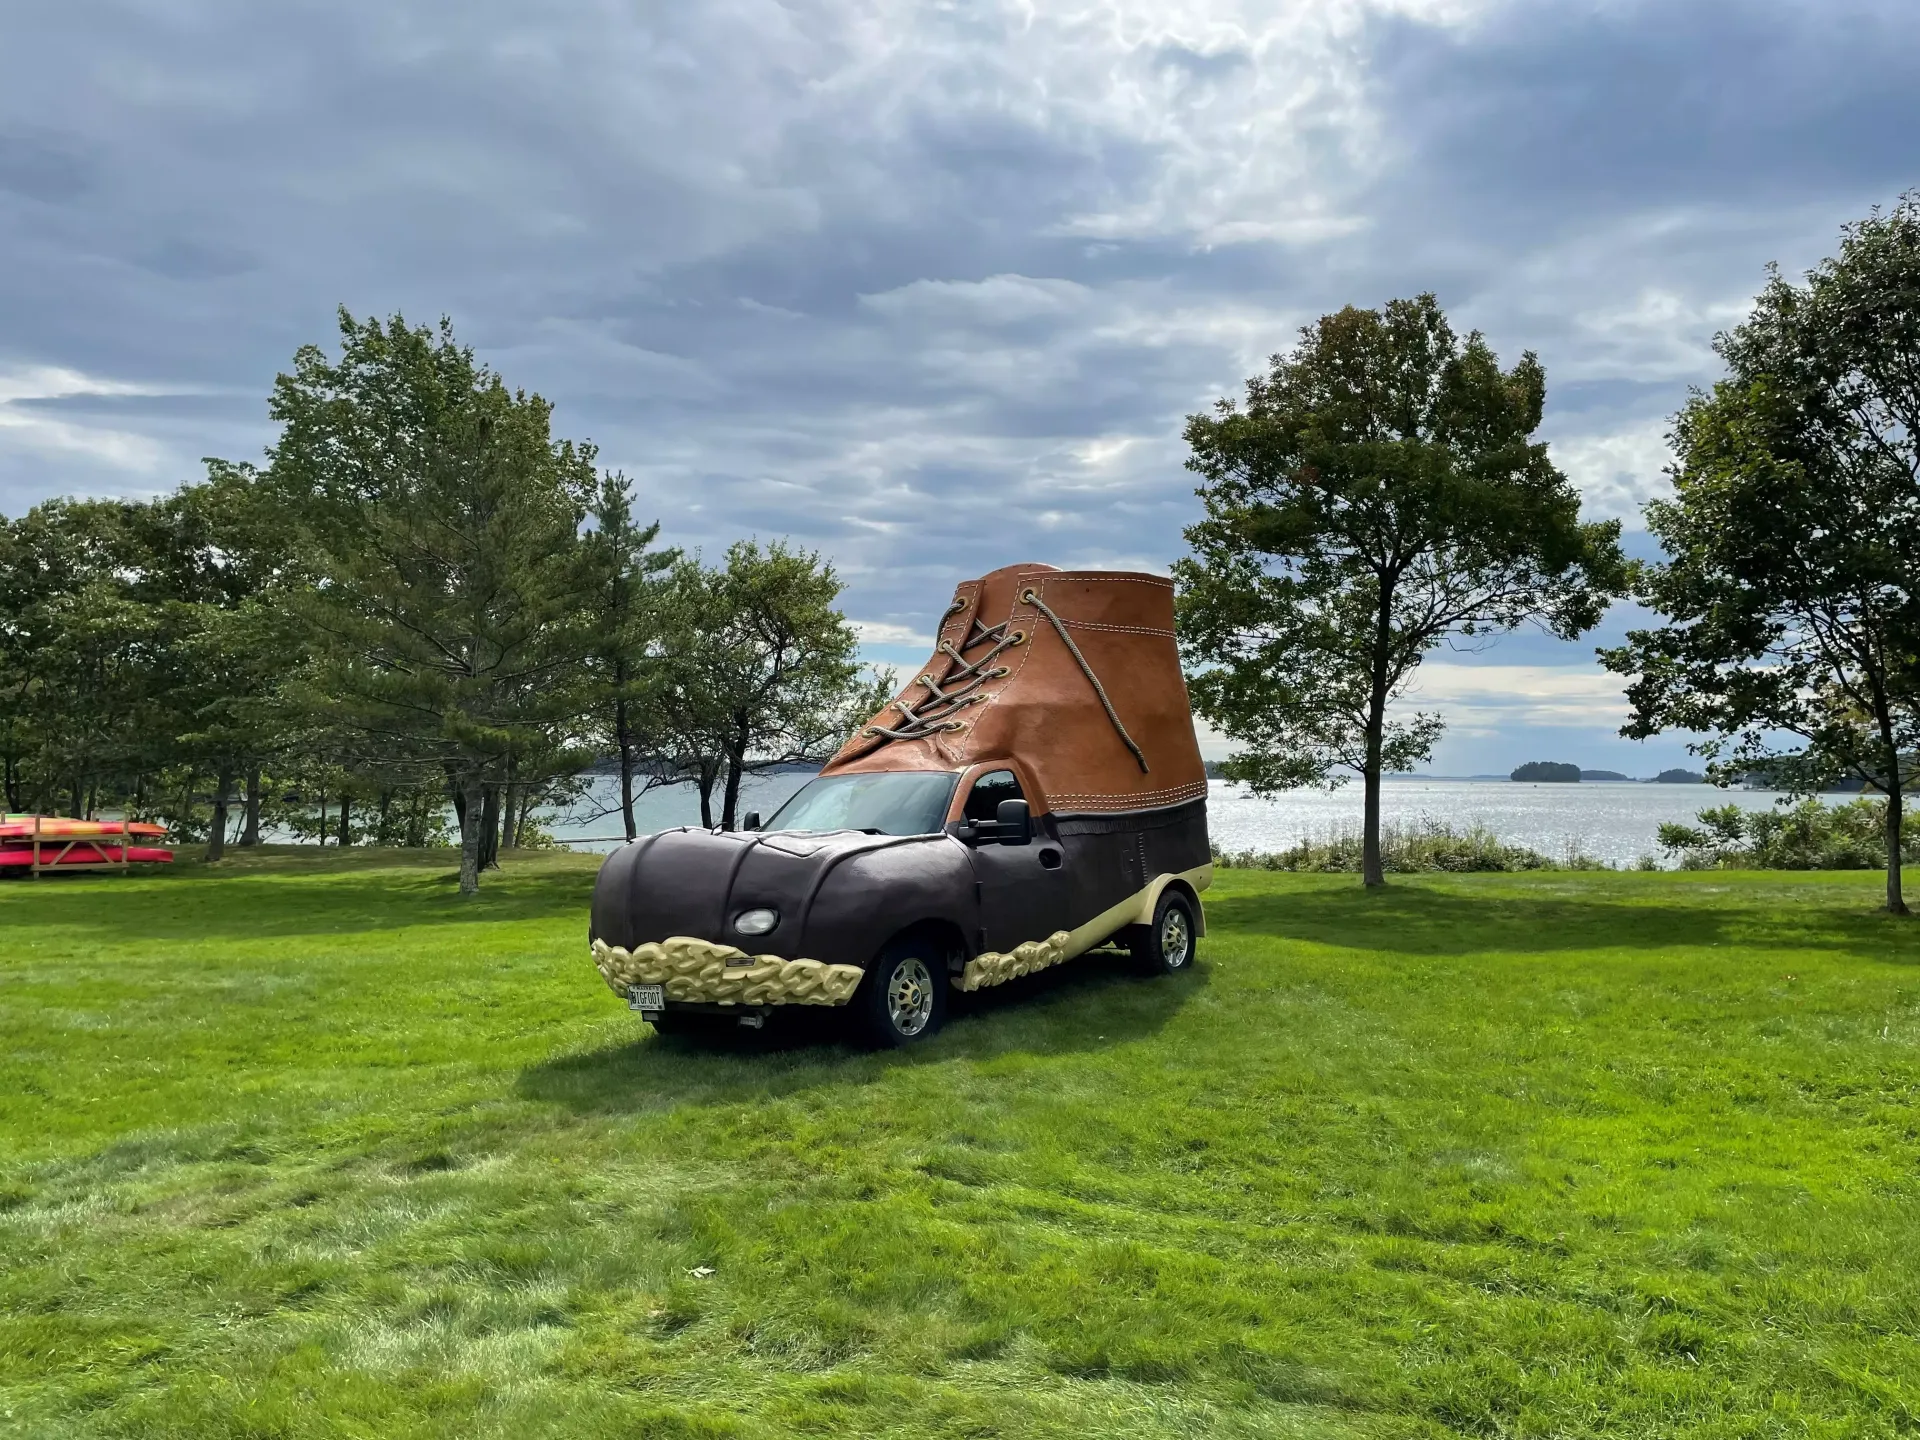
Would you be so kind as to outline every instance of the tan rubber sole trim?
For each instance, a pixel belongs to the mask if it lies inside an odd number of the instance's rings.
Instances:
[[[625,996],[634,984],[661,984],[669,1001],[752,1005],[782,1004],[837,1005],[850,1000],[864,973],[861,967],[763,955],[754,957],[734,947],[690,937],[675,937],[628,950],[595,940],[591,950],[597,967],[614,993]]]
[[[1183,881],[1197,893],[1210,887],[1213,874],[1212,862],[1188,871],[1158,876],[1150,885],[1073,930],[1058,932],[1044,940],[1027,942],[1004,954],[990,952],[971,959],[953,984],[962,991],[971,992],[1066,962],[1101,944],[1129,925],[1150,923],[1164,889],[1175,881]],[[1205,935],[1204,909],[1196,918],[1198,933]]]
[[[737,948],[692,937],[676,936],[629,950],[596,940],[591,947],[595,964],[613,992],[625,998],[634,984],[661,984],[667,1001],[754,1005],[796,1004],[839,1005],[851,1000],[864,974],[863,967],[765,955],[751,956]],[[1182,873],[1161,875],[1153,883],[1077,928],[1023,944],[1005,955],[991,952],[975,957],[951,983],[969,993],[1056,965],[1085,953],[1129,925],[1150,923],[1164,888],[1178,879],[1198,893],[1210,887],[1214,867],[1209,863]],[[1205,933],[1204,911],[1195,917],[1200,935]]]

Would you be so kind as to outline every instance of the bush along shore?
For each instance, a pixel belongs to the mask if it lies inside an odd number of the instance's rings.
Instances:
[[[1389,873],[1463,873],[1556,870],[1598,870],[1610,867],[1572,845],[1558,858],[1502,841],[1491,831],[1478,825],[1461,830],[1439,820],[1426,819],[1410,824],[1386,824],[1381,831],[1382,867]],[[1283,852],[1227,851],[1214,846],[1214,863],[1222,868],[1314,873],[1360,873],[1362,866],[1362,834],[1357,828],[1318,838],[1305,838]]]
[[[1699,810],[1696,825],[1661,823],[1656,836],[1668,864],[1652,854],[1642,855],[1631,869],[1650,870],[1670,867],[1685,870],[1884,870],[1885,800],[1863,799],[1839,805],[1809,799],[1770,810],[1745,809],[1733,804]],[[1410,824],[1389,824],[1382,829],[1382,862],[1389,873],[1470,873],[1566,870],[1589,871],[1615,868],[1572,843],[1557,857],[1505,842],[1483,825],[1458,829],[1443,821],[1425,818]],[[1280,852],[1213,850],[1214,863],[1221,868],[1304,873],[1359,873],[1363,839],[1356,828],[1302,840]],[[1920,863],[1920,829],[1909,828],[1901,846],[1904,863]]]
[[[1813,798],[1769,811],[1746,810],[1734,805],[1700,810],[1696,827],[1673,823],[1662,824],[1657,835],[1662,849],[1683,869],[1848,870],[1884,870],[1886,866],[1886,801],[1864,798],[1847,804],[1830,805]],[[1904,864],[1920,863],[1920,833],[1909,827],[1902,838],[1901,853]]]

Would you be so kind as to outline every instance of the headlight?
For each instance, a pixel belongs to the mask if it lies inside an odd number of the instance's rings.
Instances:
[[[744,911],[736,918],[734,927],[739,934],[756,936],[767,934],[778,924],[778,912],[768,908],[757,908]]]

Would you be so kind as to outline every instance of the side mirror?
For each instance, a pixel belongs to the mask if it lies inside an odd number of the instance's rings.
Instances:
[[[1026,845],[1032,842],[1032,827],[1028,803],[1023,799],[1007,799],[999,802],[996,811],[996,825],[999,842],[1004,845]]]
[[[745,814],[740,827],[743,831],[757,831],[761,829],[762,823],[762,817],[758,811],[750,811]]]

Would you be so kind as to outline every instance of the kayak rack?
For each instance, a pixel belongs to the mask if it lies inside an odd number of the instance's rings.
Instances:
[[[110,856],[102,836],[42,836],[42,817],[36,814],[31,839],[30,875],[37,881],[43,874],[57,869],[64,872],[108,871],[126,874],[132,872],[130,854],[133,837],[123,828],[119,838],[119,859]],[[94,858],[66,859],[78,847],[92,848]],[[43,858],[43,848],[55,851],[50,859]]]

